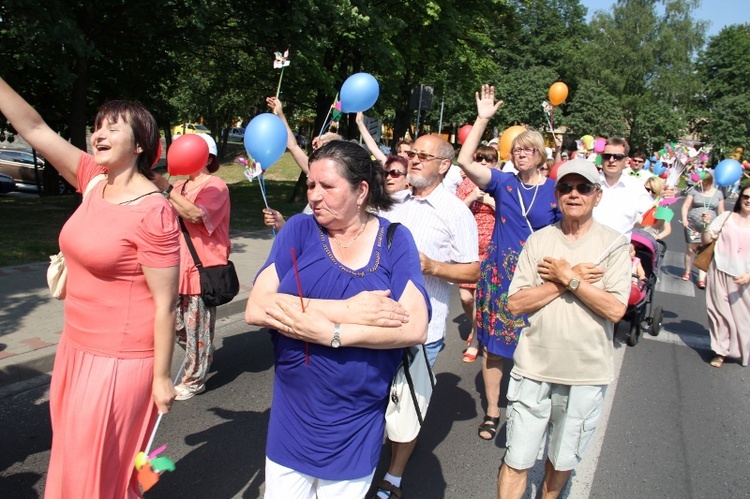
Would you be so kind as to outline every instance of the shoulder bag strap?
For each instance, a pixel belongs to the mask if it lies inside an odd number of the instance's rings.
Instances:
[[[199,269],[203,268],[200,258],[199,258],[192,242],[189,236],[189,234],[182,218],[183,217],[178,217],[179,222],[188,248],[190,252],[196,266]]]

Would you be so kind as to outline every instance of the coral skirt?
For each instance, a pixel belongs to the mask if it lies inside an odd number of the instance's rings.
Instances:
[[[53,435],[45,492],[45,499],[91,498],[142,498],[134,471],[134,457],[145,447],[156,417],[156,407],[152,401],[153,357],[130,359],[122,359],[91,354],[76,347],[63,335],[57,349],[50,390],[50,407]]]

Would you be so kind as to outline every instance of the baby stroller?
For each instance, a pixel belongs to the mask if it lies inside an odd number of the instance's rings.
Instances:
[[[653,299],[659,270],[666,251],[666,243],[656,239],[648,232],[638,229],[634,229],[631,235],[631,242],[635,247],[636,255],[641,261],[646,277],[640,296],[635,304],[629,305],[622,320],[631,322],[627,338],[627,344],[634,347],[639,341],[643,327],[648,328],[651,336],[657,336],[662,326],[663,318],[663,307],[653,307]]]

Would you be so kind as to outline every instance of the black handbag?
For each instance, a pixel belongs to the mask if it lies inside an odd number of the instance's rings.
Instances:
[[[186,227],[181,217],[179,217],[180,224],[188,247],[200,276],[201,298],[207,306],[218,306],[230,302],[239,292],[239,280],[233,263],[229,261],[224,265],[208,267],[203,266],[191,241]]]

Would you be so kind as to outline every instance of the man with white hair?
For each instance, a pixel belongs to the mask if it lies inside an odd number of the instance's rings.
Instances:
[[[521,253],[508,293],[508,308],[514,316],[526,315],[528,319],[515,352],[508,390],[507,450],[498,477],[498,499],[521,498],[525,491],[528,471],[534,464],[549,430],[550,441],[541,497],[556,498],[569,478],[571,471],[579,464],[595,430],[608,385],[614,378],[613,326],[625,314],[630,288],[630,268],[629,241],[623,240],[620,234],[594,220],[592,212],[603,196],[598,171],[592,162],[576,158],[560,166],[555,187],[558,206],[563,216],[561,221],[537,231],[529,237]]]

